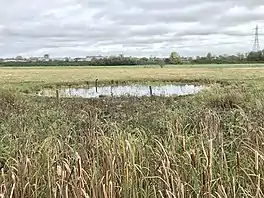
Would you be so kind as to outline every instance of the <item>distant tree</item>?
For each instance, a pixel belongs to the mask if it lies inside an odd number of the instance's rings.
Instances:
[[[45,60],[48,61],[50,60],[50,58],[49,54],[45,54],[44,57]]]
[[[35,59],[26,59],[20,56],[15,57],[18,60],[22,60],[24,61],[19,61],[5,62],[0,60],[1,66],[52,66],[56,65],[61,66],[108,66],[121,65],[119,66],[126,65],[154,65],[152,64],[158,65],[162,68],[167,64],[207,64],[211,63],[216,64],[232,64],[255,63],[264,63],[264,50],[262,50],[257,52],[241,53],[234,55],[222,54],[224,55],[213,56],[210,52],[204,56],[197,56],[196,58],[188,57],[183,57],[181,58],[177,52],[173,52],[166,58],[153,57],[153,56],[149,58],[145,57],[140,58],[136,57],[128,57],[121,54],[116,56],[104,57],[94,57],[89,61],[81,61],[78,58],[74,59],[65,58],[63,61],[53,60],[51,59],[47,53],[45,57],[50,59],[43,59],[43,57],[41,61],[32,61]]]
[[[188,60],[190,63],[193,62],[193,58],[192,57],[188,57]]]
[[[164,68],[165,64],[165,60],[163,59],[158,59],[158,65],[162,68]]]
[[[253,62],[259,62],[262,58],[262,51],[257,51],[259,52],[250,52],[247,57],[247,60]]]
[[[207,63],[212,63],[213,56],[211,52],[209,52],[206,57],[207,59]]]
[[[165,63],[166,64],[170,64],[170,58],[169,57],[164,59]]]
[[[148,60],[148,58],[144,57],[142,57],[141,60],[145,62],[149,61]]]
[[[206,56],[208,60],[211,60],[212,58],[213,57],[211,52],[207,53],[207,56]]]
[[[170,63],[173,64],[181,64],[182,63],[181,58],[177,52],[171,52],[170,57]]]
[[[16,60],[23,60],[23,57],[22,56],[18,56],[17,55]]]
[[[244,60],[245,58],[245,57],[243,53],[237,53],[237,55],[236,55],[240,61]]]
[[[139,65],[146,65],[148,61],[148,58],[144,57],[143,57],[139,59],[138,62]]]
[[[260,52],[262,53],[261,56],[261,61],[264,61],[264,49]]]

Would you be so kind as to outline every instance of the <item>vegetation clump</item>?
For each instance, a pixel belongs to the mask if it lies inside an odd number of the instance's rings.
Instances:
[[[24,96],[0,90],[0,148],[1,156],[0,193],[5,197],[158,197],[263,197],[263,182],[264,176],[263,161],[264,157],[263,150],[264,133],[263,129],[264,107],[261,103],[264,97],[263,92],[248,90],[244,93],[242,86],[238,85],[234,89],[215,87],[195,96],[168,98],[159,97],[127,98],[73,99],[62,99],[58,102],[52,98],[44,98]]]

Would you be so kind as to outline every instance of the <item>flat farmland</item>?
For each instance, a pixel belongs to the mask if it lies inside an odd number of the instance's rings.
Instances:
[[[0,83],[4,84],[5,83],[9,84],[16,83],[42,83],[77,82],[93,81],[98,78],[101,81],[109,81],[113,80],[126,81],[134,81],[157,80],[155,81],[164,80],[171,80],[173,81],[186,80],[249,80],[264,78],[264,67],[225,67],[221,68],[203,67],[193,68],[195,67],[165,68],[153,68],[131,67],[133,68],[123,67],[100,68],[92,67],[93,68],[85,67],[47,67],[45,68],[0,68]]]
[[[211,66],[201,65],[199,66],[180,66],[160,68],[156,67],[33,67],[0,68],[0,132],[0,185],[0,194],[6,197],[98,197],[102,198],[143,197],[264,197],[264,123],[264,67],[260,65],[231,65]],[[47,87],[53,90],[52,84],[58,89],[62,86],[73,85],[80,86],[88,82],[94,83],[95,79],[105,83],[116,81],[123,83],[141,82],[158,84],[164,81],[204,84],[207,88],[196,94],[185,96],[122,97],[84,98],[59,98],[35,96],[33,91]],[[26,88],[34,94],[22,93]]]

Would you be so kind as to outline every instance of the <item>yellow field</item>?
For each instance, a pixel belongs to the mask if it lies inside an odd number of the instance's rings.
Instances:
[[[72,82],[94,81],[97,78],[102,81],[119,80],[125,81],[126,80],[196,80],[200,80],[204,79],[213,80],[240,80],[264,78],[264,68],[135,68],[137,67],[129,68],[90,68],[85,67],[71,68],[66,68],[51,67],[47,68],[0,68],[0,84],[25,83],[25,82],[36,83],[49,83]]]

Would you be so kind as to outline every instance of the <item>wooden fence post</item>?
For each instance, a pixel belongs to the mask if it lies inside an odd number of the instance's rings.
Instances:
[[[56,89],[56,98],[58,102],[59,100],[59,91],[60,90]]]
[[[113,86],[111,84],[111,95],[113,98]]]
[[[150,96],[153,96],[153,93],[152,88],[153,87],[149,86],[150,94]]]
[[[95,84],[96,94],[98,91],[98,79],[95,80]]]

